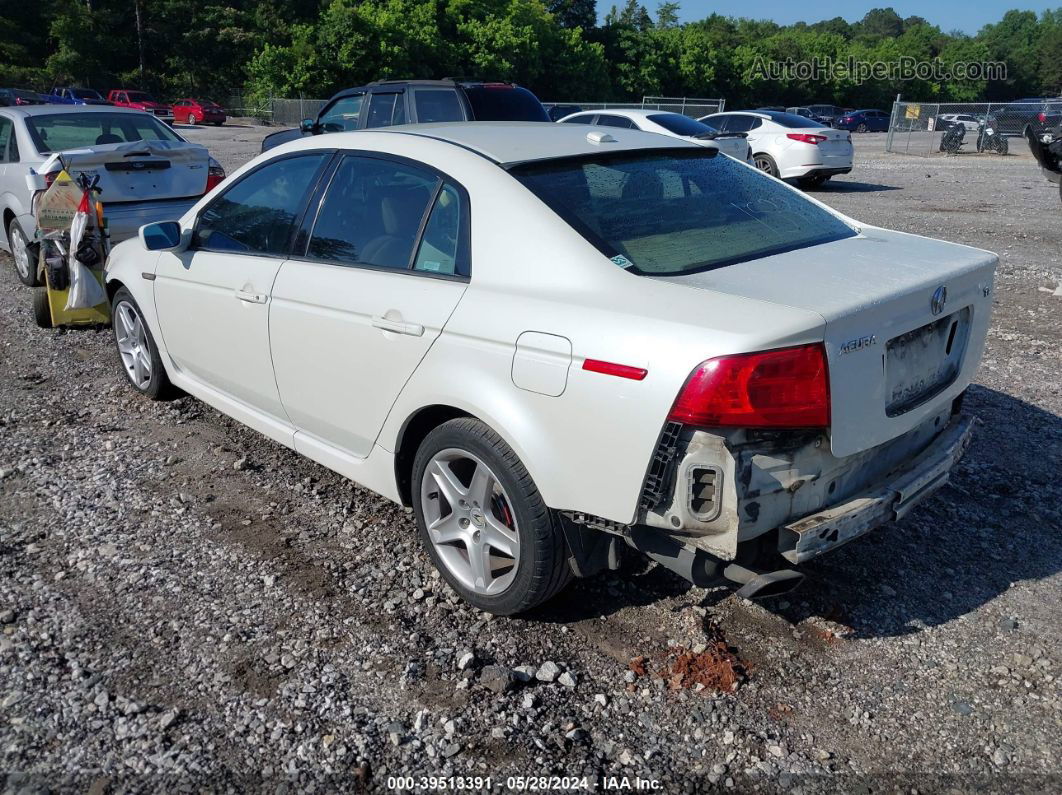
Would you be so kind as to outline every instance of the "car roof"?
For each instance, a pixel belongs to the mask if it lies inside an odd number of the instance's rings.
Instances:
[[[451,122],[447,123],[418,124],[330,134],[319,144],[323,148],[342,146],[344,136],[354,148],[367,132],[397,135],[419,136],[445,142],[474,152],[503,166],[507,166],[530,161],[638,150],[687,148],[704,151],[698,144],[662,135],[630,129],[592,127],[541,122]],[[589,135],[609,134],[616,141],[603,143],[591,142]]]
[[[585,110],[570,114],[570,116],[603,115],[614,115],[629,118],[646,118],[653,115],[669,114],[670,115],[683,115],[671,111],[646,109],[603,108],[594,110]]]
[[[108,113],[117,113],[151,115],[137,109],[113,106],[91,105],[82,106],[60,105],[38,105],[34,106],[19,106],[3,108],[3,110],[19,113],[25,116],[39,116],[55,114]]]

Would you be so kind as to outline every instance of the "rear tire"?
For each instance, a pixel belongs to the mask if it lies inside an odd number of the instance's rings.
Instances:
[[[137,391],[153,400],[164,400],[172,396],[176,391],[167,376],[156,344],[139,307],[127,288],[122,287],[114,294],[111,307],[112,323],[120,367],[126,379]]]
[[[49,329],[53,328],[51,313],[48,296],[48,287],[33,287],[32,294],[32,304],[34,319],[37,326],[43,329]]]
[[[564,539],[557,520],[545,504],[529,474],[512,449],[497,433],[475,418],[459,418],[446,422],[431,431],[420,445],[413,464],[413,504],[419,535],[432,561],[450,587],[469,604],[496,615],[511,615],[529,610],[556,595],[572,578]]]
[[[189,113],[186,120],[186,123],[191,126],[195,126],[197,122],[195,115],[191,113]]]
[[[16,218],[12,218],[7,229],[7,237],[9,246],[14,263],[16,273],[23,284],[30,287],[39,287],[42,283],[39,277],[39,246],[28,242]]]
[[[214,122],[214,125],[218,127],[223,126],[225,122],[223,121],[216,121],[218,122]]]
[[[804,177],[797,180],[799,187],[805,189],[816,188],[826,183],[830,179],[832,175],[816,175],[818,176]]]
[[[779,175],[778,167],[772,157],[764,153],[754,154],[754,163],[756,168],[778,179]]]

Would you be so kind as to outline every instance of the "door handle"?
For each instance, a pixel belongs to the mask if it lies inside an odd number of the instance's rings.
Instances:
[[[421,325],[397,320],[393,320],[383,316],[372,316],[372,325],[377,328],[391,332],[413,336],[422,336],[425,328]]]
[[[266,303],[267,298],[266,294],[240,289],[235,290],[235,297],[240,300],[249,303],[262,304]]]

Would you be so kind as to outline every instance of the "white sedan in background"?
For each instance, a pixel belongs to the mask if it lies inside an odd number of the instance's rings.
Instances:
[[[774,111],[741,111],[718,113],[703,117],[700,121],[728,133],[739,132],[747,135],[756,167],[772,176],[782,179],[796,179],[801,187],[813,187],[823,184],[835,175],[851,173],[853,163],[853,151],[850,132],[837,130],[796,114]]]
[[[106,271],[120,368],[135,390],[157,399],[175,385],[290,448],[412,509],[425,550],[451,587],[472,605],[501,615],[523,611],[556,594],[571,578],[618,566],[621,545],[629,545],[700,585],[727,579],[748,596],[779,592],[801,580],[794,566],[905,514],[943,484],[968,441],[973,419],[960,412],[962,395],[978,366],[989,320],[996,256],[985,251],[862,225],[709,147],[635,130],[600,131],[569,124],[449,123],[332,134],[290,142],[254,158],[177,221],[150,225],[114,249]]]
[[[743,133],[724,133],[702,121],[698,121],[678,113],[653,110],[631,109],[609,109],[601,111],[589,111],[574,113],[560,119],[558,123],[595,125],[623,129],[636,129],[688,140],[704,145],[715,145],[722,153],[744,162],[753,163],[752,151]]]

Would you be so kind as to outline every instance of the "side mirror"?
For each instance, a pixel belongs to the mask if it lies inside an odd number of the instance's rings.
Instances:
[[[306,118],[301,121],[299,130],[305,134],[316,134],[317,128],[316,120],[311,118]]]
[[[190,239],[190,234],[186,236],[182,231],[179,223],[175,221],[166,221],[141,226],[138,232],[138,236],[145,249],[149,251],[174,251],[181,250],[187,247],[187,238]]]

